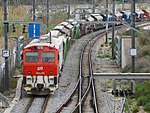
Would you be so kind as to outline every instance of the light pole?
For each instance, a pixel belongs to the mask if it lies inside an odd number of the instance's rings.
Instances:
[[[32,10],[33,14],[33,21],[35,21],[35,0],[33,0],[33,5],[32,3],[33,7],[32,5],[33,9],[33,12]]]
[[[4,22],[5,20],[4,25],[4,39],[5,47],[4,45],[5,50],[8,50],[8,33],[7,35],[8,27],[9,23],[7,22],[8,8],[8,1],[6,0],[4,0]],[[9,89],[9,72],[8,61],[8,57],[5,57],[5,73],[3,78],[4,80],[3,79],[4,83],[3,86],[4,90],[3,88],[4,91]]]
[[[124,0],[122,0],[122,12],[124,9]]]
[[[70,17],[70,0],[68,0],[68,20]]]
[[[106,0],[106,38],[105,43],[107,46],[108,42],[108,32],[107,34],[108,30],[108,0]]]
[[[131,9],[132,21],[131,23],[132,25],[131,24],[132,28],[136,28],[135,27],[135,0],[131,0]],[[136,50],[135,47],[135,33],[134,29],[132,29],[132,37],[131,46],[132,46],[131,50]],[[132,55],[132,73],[136,72],[135,71],[135,55]]]
[[[48,27],[49,29],[49,24],[48,26],[49,22],[49,0],[47,0],[47,34],[49,32]]]
[[[115,57],[114,50],[114,46],[115,42],[114,44],[115,31],[115,23],[114,25],[115,19],[115,0],[112,0],[112,5],[113,7],[112,8],[113,12],[112,10],[113,14],[113,20],[112,33],[112,58],[114,61]]]
[[[95,13],[95,0],[92,0],[93,7],[93,11],[91,12]]]

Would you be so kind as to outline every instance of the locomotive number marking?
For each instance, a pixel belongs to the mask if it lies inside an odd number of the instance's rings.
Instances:
[[[43,67],[37,67],[37,69],[38,71],[43,70]]]

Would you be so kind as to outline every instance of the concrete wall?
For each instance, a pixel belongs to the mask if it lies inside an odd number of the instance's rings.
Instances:
[[[121,64],[121,68],[123,68],[127,65],[131,63],[130,49],[131,47],[131,36],[122,36],[121,38],[122,42],[121,47],[122,45],[121,50],[121,59],[122,63]],[[137,43],[137,38],[136,41]]]

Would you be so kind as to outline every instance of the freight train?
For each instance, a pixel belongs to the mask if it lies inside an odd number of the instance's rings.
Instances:
[[[84,18],[83,23],[79,23],[75,20],[73,19],[65,20],[67,21],[61,23],[55,27],[51,30],[50,30],[48,34],[43,35],[38,39],[33,39],[29,44],[24,47],[23,52],[23,89],[28,93],[26,94],[46,95],[50,93],[50,92],[54,92],[58,87],[59,82],[59,78],[61,75],[63,64],[67,56],[68,51],[70,47],[74,40],[80,38],[81,36],[91,32],[91,31],[98,30],[106,26],[102,23],[100,22],[106,21],[106,15],[100,14],[90,14]],[[131,13],[127,11],[122,11],[120,12],[115,14],[115,21],[118,21],[118,25],[120,21],[132,22],[131,21]],[[150,11],[144,10],[138,10],[136,13],[136,19],[137,21],[150,20]],[[84,23],[85,21],[88,22],[97,21],[100,23],[90,24]],[[108,15],[109,21],[112,21],[112,15]],[[109,26],[113,25],[110,22]]]

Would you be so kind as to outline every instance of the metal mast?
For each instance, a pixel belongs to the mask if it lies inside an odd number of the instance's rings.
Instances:
[[[133,27],[131,28],[135,28],[135,0],[131,0],[131,7],[132,21],[131,25],[132,24],[131,26]],[[132,40],[131,45],[132,43],[132,49],[135,49],[135,33],[134,29],[132,29]],[[133,54],[132,59],[132,73],[136,72],[135,71],[135,57]]]
[[[124,9],[124,0],[122,0],[122,12]]]
[[[47,0],[47,34],[49,32],[48,27],[49,29],[49,24],[48,26],[49,22],[49,0]]]
[[[95,13],[95,0],[92,0],[93,7],[93,11],[91,12]]]
[[[33,0],[33,5],[32,3],[33,7],[32,5],[33,9],[33,21],[35,21],[35,0]]]
[[[68,0],[68,20],[70,17],[70,0]]]
[[[4,40],[5,45],[4,47],[6,51],[7,49],[8,51],[8,34],[7,36],[8,27],[9,23],[7,22],[8,8],[8,1],[6,0],[4,0],[4,22],[5,20],[4,25],[4,38],[5,42]],[[4,91],[9,89],[9,72],[8,61],[8,57],[5,57],[5,68],[4,81],[4,85],[3,83],[4,87],[3,86],[4,90]]]
[[[106,25],[106,39],[105,44],[108,44],[108,33],[107,35],[108,29],[108,0],[106,0],[106,22],[107,20]]]
[[[113,23],[112,32],[112,59],[115,59],[114,48],[114,46],[115,42],[114,44],[115,31],[115,24]],[[112,5],[113,5],[112,9],[113,11],[112,10],[113,14],[113,22],[115,21],[115,0],[112,0]]]

